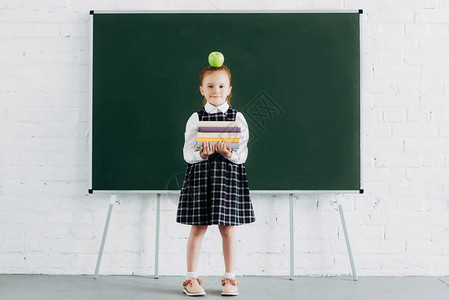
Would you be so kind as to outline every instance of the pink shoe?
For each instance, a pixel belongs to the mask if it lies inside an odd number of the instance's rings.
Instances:
[[[237,296],[238,294],[238,289],[237,284],[238,286],[238,281],[235,279],[226,277],[222,277],[221,280],[221,285],[224,287],[222,293],[223,296]]]
[[[202,286],[203,282],[200,278],[189,278],[183,282],[183,292],[189,296],[198,296],[205,295],[206,293]]]

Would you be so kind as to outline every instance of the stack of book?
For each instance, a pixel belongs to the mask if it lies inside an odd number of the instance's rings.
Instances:
[[[205,141],[210,141],[213,145],[217,144],[221,140],[223,140],[235,151],[239,149],[240,137],[241,128],[238,125],[236,121],[199,121],[198,128],[197,136],[197,140],[194,148],[197,152]]]

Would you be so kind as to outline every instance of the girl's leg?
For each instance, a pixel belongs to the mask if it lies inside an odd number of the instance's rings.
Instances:
[[[196,271],[198,259],[199,259],[200,251],[201,247],[202,239],[208,227],[207,225],[192,225],[190,233],[187,244],[187,272],[192,272]]]
[[[225,265],[225,272],[228,273],[233,273],[234,269],[234,265],[236,253],[236,241],[234,229],[235,226],[229,226],[219,225],[219,230],[221,234],[223,243],[223,250]]]

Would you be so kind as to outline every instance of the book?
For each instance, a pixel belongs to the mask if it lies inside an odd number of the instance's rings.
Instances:
[[[237,121],[199,121],[198,123],[198,127],[239,127]]]
[[[241,132],[241,128],[239,127],[208,127],[204,126],[206,127],[200,127],[198,128],[198,132]]]
[[[227,143],[227,145],[228,145],[234,150],[232,151],[237,151],[239,148],[239,143]],[[202,146],[204,142],[200,141],[201,142],[196,142],[194,149],[195,151],[199,151],[200,147]],[[212,142],[213,145],[215,145],[219,142]]]
[[[235,151],[239,149],[240,139],[240,135],[241,129],[236,121],[199,121],[198,126],[197,137],[196,142],[194,146],[194,150],[198,152],[205,141],[210,141],[212,145],[216,145],[219,141],[223,140]]]
[[[205,142],[203,141],[219,142],[220,140],[224,140],[226,142],[230,142],[239,143],[240,141],[240,139],[238,138],[197,138],[197,142],[201,141]]]
[[[222,139],[229,138],[240,138],[240,133],[226,132],[198,132],[197,134],[197,138],[224,138]]]

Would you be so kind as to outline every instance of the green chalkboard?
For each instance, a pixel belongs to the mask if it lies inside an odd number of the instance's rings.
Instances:
[[[246,165],[250,191],[361,190],[360,113],[360,32],[358,12],[336,13],[264,12],[121,13],[91,12],[93,20],[92,38],[91,141],[91,191],[143,191],[180,190],[187,164],[183,158],[184,132],[187,119],[202,107],[202,96],[199,91],[199,74],[208,64],[207,57],[211,51],[221,51],[225,57],[225,63],[232,72],[232,107],[243,113],[248,123],[250,135]]]

